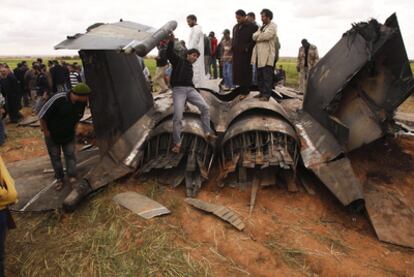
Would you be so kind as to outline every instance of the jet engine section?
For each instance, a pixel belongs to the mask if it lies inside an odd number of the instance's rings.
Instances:
[[[155,100],[155,105],[158,109],[160,119],[152,130],[142,148],[144,152],[139,163],[139,167],[138,174],[144,176],[155,177],[159,183],[169,185],[176,187],[184,182],[186,186],[186,193],[188,197],[195,197],[200,189],[203,181],[208,179],[208,174],[215,156],[214,153],[214,145],[208,141],[203,129],[198,110],[193,106],[187,104],[185,112],[182,119],[181,148],[180,153],[175,153],[171,151],[173,126],[173,110],[171,92]]]
[[[298,139],[295,130],[286,119],[279,115],[265,110],[260,110],[251,113],[247,112],[239,116],[231,123],[224,136],[221,145],[220,161],[221,171],[221,179],[232,186],[236,186],[243,189],[249,184],[258,182],[262,186],[274,185],[281,179],[287,184],[289,190],[296,188],[294,181],[300,153],[299,150]]]

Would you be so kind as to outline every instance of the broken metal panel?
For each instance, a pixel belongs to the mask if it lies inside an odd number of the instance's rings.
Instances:
[[[414,204],[412,200],[414,197],[412,190],[405,188],[398,184],[386,184],[380,185],[369,182],[364,186],[365,206],[370,220],[379,239],[382,241],[408,247],[414,248],[414,230],[413,226],[414,220]]]
[[[78,49],[101,50],[117,50],[122,48],[133,40],[140,41],[144,40],[157,30],[152,27],[128,21],[119,22],[108,24],[103,24],[97,23],[89,27],[85,34],[77,34],[72,36],[68,36],[66,40],[55,46],[55,49]]]
[[[211,119],[217,133],[222,134],[226,132],[228,128],[236,118],[247,112],[256,112],[260,109],[260,113],[272,113],[280,116],[288,121],[288,116],[281,105],[277,101],[272,98],[267,102],[260,101],[253,97],[259,92],[254,92],[249,94],[245,100],[240,101],[237,94],[230,98],[223,100],[218,97],[217,94],[206,90],[201,90],[200,93],[203,97],[211,109],[210,111]],[[234,93],[231,91],[230,95]]]
[[[331,161],[343,153],[343,149],[332,134],[314,119],[307,112],[303,111],[298,115],[299,119],[295,123],[296,128],[297,128],[301,143],[301,153],[302,159],[306,168],[310,168],[312,166]]]
[[[77,34],[73,36],[68,36],[66,40],[55,46],[55,49],[76,49],[99,50],[122,50],[129,54],[133,52],[142,57],[146,55],[158,44],[160,40],[165,39],[171,31],[173,31],[177,26],[177,21],[172,21],[168,22],[158,30],[149,26],[127,21],[121,21],[116,23],[106,24],[97,23],[89,27],[85,34]]]
[[[223,138],[222,144],[226,143],[227,140],[244,132],[255,131],[259,131],[276,132],[283,133],[287,135],[296,140],[298,139],[296,133],[294,129],[286,120],[281,117],[273,116],[256,114],[254,115],[249,115],[240,119],[228,128]]]
[[[17,126],[21,126],[26,127],[24,126],[36,127],[40,126],[39,119],[35,114],[34,116],[30,116],[21,121],[17,124]]]
[[[57,49],[81,49],[80,54],[85,71],[85,76],[88,84],[92,89],[92,95],[90,99],[95,130],[102,155],[106,152],[118,138],[152,107],[153,101],[149,86],[143,74],[143,62],[139,61],[135,54],[132,55],[118,52],[122,49],[127,53],[134,52],[142,56],[146,55],[153,48],[163,39],[167,37],[169,32],[175,29],[178,24],[174,21],[170,21],[158,30],[141,24],[125,21],[111,24],[95,24],[87,29],[87,33],[70,37],[55,47]]]
[[[374,111],[367,107],[366,103],[358,94],[355,90],[351,89],[345,88],[343,97],[341,101],[342,105],[340,106],[335,114],[336,117],[349,128],[349,134],[346,146],[346,150],[351,150],[371,142],[384,135],[384,131],[380,125],[385,118],[380,118],[380,115],[377,114],[382,112],[380,111]],[[385,116],[385,113],[381,113]]]
[[[159,203],[143,195],[139,194],[135,192],[125,192],[117,194],[113,197],[113,201],[126,208],[130,210],[143,218],[148,219],[158,216],[171,213],[168,209]]]
[[[177,21],[171,21],[168,22],[158,30],[154,28],[133,22],[125,21],[107,24],[97,23],[89,27],[85,34],[77,34],[73,36],[68,36],[67,39],[55,46],[55,49],[75,49],[98,50],[112,50],[123,51],[129,54],[133,52],[142,57],[146,56],[161,40],[166,38],[170,32],[177,28]]]
[[[153,106],[153,100],[150,90],[146,84],[145,78],[142,72],[143,68],[135,55],[131,55],[115,52],[117,51],[98,51],[84,50],[80,52],[83,63],[87,82],[92,90],[90,101],[91,110],[93,118],[93,122],[97,140],[101,153],[105,153],[117,139]]]
[[[287,87],[283,86],[276,86],[275,89],[275,93],[282,96],[283,99],[299,99],[303,100],[303,96],[300,91],[294,88]]]
[[[220,84],[222,81],[223,80],[219,78],[217,79],[203,79],[199,85],[198,89],[208,90],[209,91],[213,93],[221,94],[220,91]]]
[[[21,211],[44,211],[56,209],[61,209],[63,201],[69,193],[71,189],[69,184],[65,185],[62,190],[58,191],[54,189],[55,180],[53,171],[47,172],[45,174],[44,170],[51,167],[49,156],[45,156],[29,160],[16,162],[9,165],[9,170],[15,181],[15,185],[19,196],[19,201],[11,207],[12,210]],[[93,148],[92,150],[82,151],[77,154],[77,167],[79,176],[85,175],[87,171],[98,163],[99,159],[98,150]]]
[[[232,210],[224,206],[214,204],[202,201],[202,200],[191,198],[186,198],[185,200],[186,202],[194,207],[213,214],[228,222],[240,231],[242,231],[245,227],[244,223],[241,220]]]
[[[377,131],[386,129],[388,121],[392,119],[392,114],[396,107],[406,99],[413,89],[414,83],[407,56],[395,14],[383,25],[374,20],[364,23],[354,24],[353,28],[345,34],[341,39],[319,62],[311,71],[303,105],[303,109],[307,112],[332,133],[341,144],[345,145],[348,151],[370,142],[382,136],[384,132]],[[362,121],[367,121],[369,117],[374,118],[377,127],[366,128],[365,130],[358,129],[360,125],[351,125],[357,120],[349,121],[355,105],[372,113],[365,112]],[[350,104],[350,98],[345,97],[351,93],[359,99],[357,104]],[[377,134],[373,136],[373,130]],[[358,136],[352,135],[358,132]],[[362,141],[361,137],[366,137]]]
[[[142,157],[143,153],[142,147],[147,139],[151,131],[155,124],[154,110],[152,108],[146,115],[142,117],[117,140],[102,158],[98,165],[90,169],[85,178],[93,190],[99,189],[109,183],[134,171]]]
[[[227,118],[225,128],[226,126],[226,130],[234,120],[239,116],[249,110],[267,110],[275,113],[279,115],[284,118],[288,123],[288,116],[283,108],[277,101],[272,98],[268,101],[261,101],[256,98],[253,98],[253,96],[251,93],[247,98],[242,101],[237,101],[231,108],[228,112],[228,116]]]
[[[329,162],[310,166],[310,168],[318,177],[323,183],[336,197],[343,205],[349,205],[353,202],[364,198],[362,187],[359,181],[355,175],[350,162],[346,157]]]
[[[200,118],[194,117],[184,116],[182,123],[182,132],[185,133],[191,133],[197,135],[201,137],[205,137],[205,135]],[[173,122],[172,120],[168,120],[163,122],[156,126],[155,127],[153,131],[151,133],[150,138],[151,138],[158,135],[162,133],[172,133],[173,129]]]
[[[295,124],[298,131],[301,143],[300,152],[305,167],[313,171],[323,183],[344,205],[348,205],[353,202],[364,198],[363,195],[361,185],[356,177],[348,159],[345,156],[341,158],[345,151],[332,134],[314,119],[307,112],[303,111],[298,116],[298,120]]]

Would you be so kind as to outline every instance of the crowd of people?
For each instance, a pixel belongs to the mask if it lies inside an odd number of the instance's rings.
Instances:
[[[56,93],[67,91],[75,86],[83,80],[82,67],[76,63],[70,64],[64,61],[50,60],[46,65],[40,57],[32,63],[30,68],[25,60],[19,63],[16,68],[12,69],[6,64],[0,64],[0,103],[3,120],[7,115],[10,123],[18,123],[23,117],[20,111],[23,106],[28,108],[31,104],[35,113],[39,112],[43,104],[52,96]],[[2,119],[0,126],[0,145],[4,143],[6,134],[3,121]]]
[[[201,86],[203,80],[222,78],[221,88],[226,91],[237,87],[242,95],[242,100],[249,93],[252,86],[258,86],[261,100],[269,100],[271,89],[277,84],[284,84],[286,80],[286,73],[282,65],[276,66],[279,58],[280,41],[277,32],[277,26],[273,21],[273,13],[267,9],[263,9],[260,14],[262,25],[257,24],[255,13],[239,10],[235,11],[236,23],[232,30],[225,29],[220,40],[216,36],[214,32],[204,33],[201,26],[197,22],[197,18],[194,14],[187,16],[187,23],[191,30],[187,45],[182,41],[175,40],[175,50],[185,54],[185,49],[196,49],[200,52],[200,56],[193,66],[194,72],[193,82],[196,87]],[[316,47],[303,38],[297,61],[297,69],[300,81],[299,90],[304,92],[309,71],[319,60],[318,52]],[[166,92],[171,86],[169,82],[171,71],[171,66],[166,57],[167,39],[158,44],[157,69],[153,82],[155,91]]]
[[[49,61],[47,66],[39,57],[29,69],[27,62],[23,61],[13,70],[6,64],[0,64],[0,101],[2,117],[0,121],[0,145],[4,143],[5,135],[4,118],[8,115],[10,123],[18,123],[24,116],[19,112],[23,106],[29,107],[31,105],[34,113],[38,116],[47,149],[55,175],[55,190],[61,190],[65,183],[65,175],[61,159],[61,153],[63,152],[66,165],[66,173],[69,183],[74,185],[77,179],[75,147],[75,131],[77,123],[83,115],[91,89],[82,81],[82,69],[77,63],[69,64],[63,61],[60,64],[57,60]],[[7,230],[15,227],[8,206],[16,201],[17,195],[13,180],[7,170],[3,161],[0,156],[0,262],[0,276],[4,276],[4,246]]]

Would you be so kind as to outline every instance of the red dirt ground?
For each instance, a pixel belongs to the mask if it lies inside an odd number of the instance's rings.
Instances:
[[[200,192],[198,198],[206,201],[225,205],[240,215],[247,227],[243,232],[239,232],[228,224],[211,215],[196,210],[182,202],[185,194],[184,188],[174,189],[163,187],[162,192],[156,199],[168,207],[172,206],[173,215],[165,219],[169,224],[181,227],[185,235],[185,241],[179,242],[189,247],[193,256],[207,259],[210,263],[215,276],[394,276],[414,276],[414,250],[385,243],[379,241],[367,217],[363,214],[356,214],[348,210],[339,203],[325,187],[315,186],[316,195],[312,196],[303,191],[296,193],[288,193],[285,187],[274,186],[259,190],[255,209],[249,217],[249,207],[250,191],[241,192],[237,189],[229,188],[217,188],[215,180],[211,180]],[[413,191],[414,177],[413,169],[414,140],[386,138],[378,141],[351,154],[351,159],[358,178],[364,183],[369,178],[375,178],[375,182],[402,182]],[[121,190],[136,190],[142,192],[148,189],[149,184],[138,185],[140,181],[129,179]],[[388,173],[384,176],[375,177],[372,170]]]

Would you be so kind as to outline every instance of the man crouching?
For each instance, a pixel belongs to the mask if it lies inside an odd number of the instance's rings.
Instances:
[[[61,190],[64,184],[64,172],[61,160],[61,151],[63,151],[67,171],[67,175],[71,184],[75,184],[77,175],[75,149],[75,130],[77,124],[84,114],[85,106],[91,91],[89,87],[84,83],[80,83],[67,92],[63,92],[53,95],[44,105],[39,112],[38,116],[40,120],[41,128],[44,134],[45,141],[49,155],[55,175],[56,181],[55,190]]]
[[[201,120],[203,129],[206,134],[208,140],[210,141],[215,139],[210,126],[210,121],[209,108],[206,102],[194,87],[193,80],[193,65],[201,55],[197,49],[189,49],[186,54],[186,59],[180,58],[174,51],[174,36],[171,32],[167,50],[167,57],[172,66],[172,71],[170,83],[172,87],[174,112],[173,119],[173,145],[172,152],[179,153],[181,149],[181,134],[183,114],[185,108],[185,104],[187,101],[197,107],[201,113]]]

